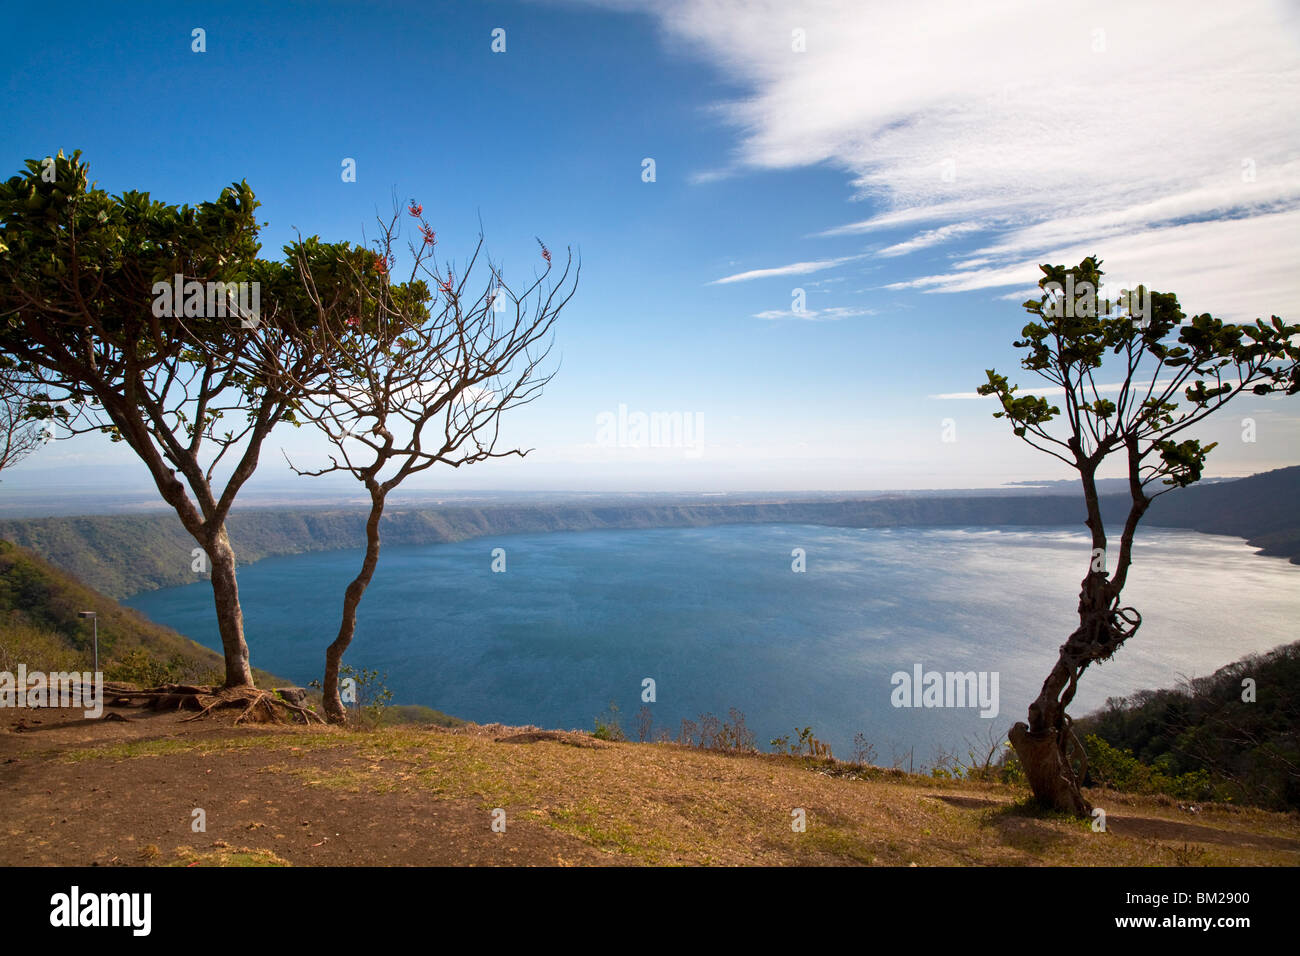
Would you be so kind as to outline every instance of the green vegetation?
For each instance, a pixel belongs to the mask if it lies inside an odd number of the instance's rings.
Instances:
[[[33,670],[56,671],[92,667],[94,622],[79,615],[82,610],[97,612],[100,663],[107,679],[147,685],[170,681],[201,683],[221,682],[221,656],[107,598],[27,550],[0,539],[0,670],[14,670],[20,661]],[[270,685],[287,683],[258,670],[258,681]]]
[[[1086,737],[1091,779],[1095,784],[1191,799],[1225,799],[1277,809],[1300,809],[1300,641],[1232,663],[1207,677],[1194,679],[1173,690],[1143,691],[1126,698],[1112,698],[1105,709],[1076,721],[1075,730]]]
[[[605,712],[595,718],[595,727],[593,736],[600,740],[613,741],[623,741],[627,739],[618,719],[619,709],[615,701],[611,700]]]
[[[466,721],[423,705],[390,705],[385,708],[379,723],[380,727],[407,726],[455,728],[466,725]]]
[[[1181,774],[1165,772],[1173,763],[1162,757],[1156,767],[1147,766],[1135,758],[1131,751],[1111,747],[1106,741],[1094,735],[1088,735],[1084,741],[1089,758],[1088,782],[1094,785],[1131,793],[1162,794],[1190,800],[1211,800],[1232,801],[1225,783],[1212,781],[1209,772],[1204,768]]]

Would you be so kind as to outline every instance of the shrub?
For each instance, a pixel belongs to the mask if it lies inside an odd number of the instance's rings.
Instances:
[[[1163,794],[1182,799],[1209,800],[1226,798],[1226,794],[1211,779],[1207,770],[1201,769],[1181,774],[1168,773],[1171,761],[1157,762],[1156,766],[1145,765],[1129,751],[1113,747],[1100,737],[1090,734],[1085,737],[1085,745],[1088,755],[1088,783],[1121,791],[1151,794]]]
[[[87,669],[91,663],[85,655],[73,650],[55,633],[25,624],[9,622],[0,631],[0,671],[16,673],[21,662],[28,670],[49,672],[62,672]]]
[[[854,738],[854,763],[862,765],[872,765],[876,756],[876,752],[874,747],[867,739],[864,733],[858,731]]]
[[[616,742],[626,741],[626,736],[620,725],[618,715],[619,709],[615,701],[611,700],[605,712],[595,718],[595,729],[592,735],[598,739]]]
[[[352,681],[356,698],[354,702],[344,700],[345,704],[352,703],[355,708],[349,715],[349,722],[360,729],[375,729],[383,723],[385,712],[392,699],[392,693],[385,685],[387,674],[381,674],[376,670],[354,669],[351,665],[343,664],[339,671],[341,690],[346,698],[346,691],[343,687],[345,681]],[[309,686],[320,690],[320,680],[312,680]]]
[[[159,661],[141,647],[135,647],[123,655],[107,662],[103,669],[106,680],[117,681],[135,684],[146,688],[176,681],[176,661],[165,663]]]

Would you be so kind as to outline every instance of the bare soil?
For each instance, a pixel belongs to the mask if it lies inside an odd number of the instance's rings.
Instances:
[[[1088,798],[1106,810],[1106,832],[1095,832],[1088,823],[1039,813],[1025,804],[1026,792],[1006,786],[937,780],[876,769],[845,773],[843,764],[766,755],[732,755],[662,744],[609,743],[583,733],[507,727],[391,728],[368,732],[302,725],[234,725],[231,712],[185,723],[182,713],[157,713],[131,708],[88,721],[79,710],[0,710],[0,865],[789,865],[1300,865],[1300,820],[1294,815],[1231,807],[1182,806],[1171,800],[1091,791]],[[492,830],[494,811],[505,811],[506,832]],[[196,810],[202,810],[207,830],[195,832]],[[806,829],[791,827],[801,809]]]

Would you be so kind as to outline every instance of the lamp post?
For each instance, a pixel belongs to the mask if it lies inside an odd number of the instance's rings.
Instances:
[[[84,610],[79,612],[79,616],[83,618],[92,618],[94,629],[94,672],[98,674],[98,649],[97,626],[97,612],[89,610]]]

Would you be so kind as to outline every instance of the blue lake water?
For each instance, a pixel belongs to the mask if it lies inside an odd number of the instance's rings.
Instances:
[[[1089,540],[1075,529],[853,529],[798,525],[732,525],[704,528],[551,533],[485,538],[452,544],[384,548],[376,576],[361,605],[358,630],[346,662],[385,673],[396,702],[425,704],[472,721],[589,729],[610,700],[617,702],[625,731],[634,731],[645,677],[655,680],[654,725],[677,732],[682,719],[739,708],[764,749],[771,738],[808,725],[842,757],[852,756],[854,734],[865,733],[882,764],[911,751],[916,765],[930,764],[939,746],[954,748],[1021,719],[1074,623],[1079,583],[1088,562]],[[1141,610],[1145,624],[1113,661],[1085,673],[1073,711],[1078,715],[1103,704],[1107,697],[1203,675],[1246,654],[1295,640],[1300,619],[1300,566],[1256,555],[1239,539],[1163,529],[1141,531],[1125,602]],[[324,649],[336,632],[343,590],[361,563],[359,550],[271,558],[239,569],[248,640],[255,665],[304,684],[321,674]],[[975,708],[895,707],[892,674],[923,670],[998,673],[999,714],[983,719]],[[220,647],[209,584],[202,583],[136,595],[125,603],[213,649]],[[505,549],[506,572],[491,572],[494,548]],[[806,552],[806,572],[791,570],[796,547]]]

